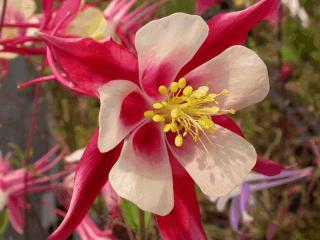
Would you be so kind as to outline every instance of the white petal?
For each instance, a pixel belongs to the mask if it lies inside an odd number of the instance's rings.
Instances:
[[[137,32],[135,40],[135,44],[138,56],[139,62],[140,75],[141,85],[146,92],[152,96],[157,93],[157,90],[160,85],[168,85],[173,81],[177,74],[184,65],[191,60],[206,38],[208,34],[208,27],[205,21],[200,16],[184,14],[185,13],[176,13],[169,16],[148,23]]]
[[[65,157],[65,161],[69,163],[72,163],[80,161],[81,158],[84,152],[85,148],[80,148],[82,149],[79,149],[73,152],[69,155]]]
[[[254,218],[246,211],[242,211],[242,219],[245,224],[248,224],[254,220]]]
[[[211,143],[206,143],[207,152],[200,143],[196,144],[190,137],[186,137],[182,147],[178,148],[170,144],[170,149],[176,158],[184,167],[205,194],[212,198],[223,196],[229,193],[243,182],[250,171],[255,166],[257,156],[254,147],[241,137],[226,129],[218,126],[216,132],[208,135]]]
[[[115,32],[114,25],[106,21],[106,20],[102,12],[98,8],[92,7],[87,7],[82,11],[78,13],[76,17],[69,25],[66,31],[71,34],[82,37],[91,37],[95,39],[104,39],[110,37],[114,37]]]
[[[7,196],[5,192],[1,190],[0,191],[0,211],[4,211],[2,210],[6,207],[7,203]]]
[[[75,173],[71,173],[65,177],[64,178],[62,183],[64,187],[68,190],[71,190],[72,191],[74,187],[74,183]]]
[[[140,123],[140,120],[132,124],[125,124],[120,118],[121,108],[124,100],[130,93],[137,92],[141,92],[137,85],[130,81],[124,80],[115,80],[107,83],[102,86],[98,89],[101,103],[99,115],[99,130],[98,147],[101,152],[107,152],[112,149],[121,142],[126,135]]]
[[[16,11],[26,18],[30,17],[31,15],[35,13],[36,9],[36,2],[33,0],[9,0],[8,3],[8,9],[13,10],[11,11]],[[2,4],[3,0],[0,1],[0,6],[4,5]]]
[[[172,172],[164,139],[163,134],[157,126],[150,126],[154,123],[148,123],[141,128],[135,131],[125,142],[119,159],[110,171],[109,178],[110,184],[118,195],[133,202],[142,209],[159,215],[166,215],[172,210],[174,201],[173,192]],[[155,137],[153,139],[149,138],[153,136]],[[141,131],[145,132],[141,135]]]
[[[242,46],[234,46],[229,48],[219,55],[186,75],[189,84],[195,88],[204,85],[208,86],[211,92],[218,93],[224,89],[228,89],[230,93],[228,97],[219,96],[218,100],[222,108],[227,109],[232,108],[238,110],[254,104],[263,100],[269,92],[269,81],[267,67],[257,54],[251,50]]]
[[[229,200],[235,197],[240,195],[241,191],[241,187],[239,186],[238,186],[229,193],[223,196],[219,197],[209,197],[209,200],[212,202],[216,202],[216,204],[217,210],[221,212],[224,211]]]

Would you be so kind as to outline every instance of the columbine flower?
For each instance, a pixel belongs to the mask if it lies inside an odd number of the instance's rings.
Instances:
[[[214,197],[225,195],[242,182],[254,166],[257,156],[253,147],[241,137],[214,123],[213,116],[231,113],[260,101],[268,94],[269,86],[267,69],[261,59],[252,51],[242,46],[234,46],[175,81],[176,76],[183,67],[194,55],[207,37],[208,31],[207,25],[200,17],[177,13],[165,18],[151,22],[137,32],[135,44],[139,60],[140,82],[136,84],[129,80],[114,80],[98,88],[101,104],[99,119],[99,132],[98,147],[101,152],[109,152],[125,138],[124,144],[119,158],[109,173],[109,180],[114,189],[120,196],[133,202],[144,210],[166,216],[172,209],[174,203],[172,177],[168,151],[172,154],[186,170],[205,194]]]
[[[67,39],[45,35],[46,41],[52,52],[48,57],[53,68],[58,63],[63,71],[55,72],[56,77],[67,87],[77,92],[95,97],[100,97],[102,104],[100,114],[100,127],[89,142],[79,163],[75,178],[74,189],[69,209],[61,225],[49,238],[50,240],[67,238],[81,221],[108,179],[118,194],[133,201],[142,208],[165,216],[155,215],[163,239],[206,239],[201,223],[200,214],[193,183],[189,173],[204,192],[217,197],[229,191],[239,184],[254,165],[256,154],[252,146],[243,139],[224,128],[221,125],[241,135],[241,131],[231,119],[217,114],[231,112],[262,100],[268,90],[267,72],[264,64],[252,50],[236,45],[244,42],[248,33],[257,23],[273,14],[278,8],[279,0],[264,0],[241,12],[217,15],[206,24],[200,17],[183,14],[175,14],[163,19],[151,22],[137,32],[135,46],[138,56],[110,40],[97,42],[91,39]],[[267,160],[259,160],[253,169],[271,175],[278,173],[282,168]],[[170,123],[169,133],[165,133],[162,128]],[[177,130],[171,128],[171,122],[177,125]],[[174,140],[178,135],[177,146]],[[163,105],[159,109],[156,103]],[[236,84],[235,77],[241,84]],[[211,115],[216,115],[212,122]],[[230,152],[223,151],[232,148]],[[233,168],[238,168],[236,174]]]
[[[87,5],[81,0],[65,0],[58,9],[54,9],[54,0],[43,0],[43,15],[41,23],[40,30],[45,33],[61,37],[90,37],[96,40],[102,41],[111,39],[128,48],[133,52],[134,50],[133,44],[136,31],[145,23],[166,0],[162,0],[156,3],[145,2],[135,9],[131,10],[137,0],[126,0],[122,1],[116,0],[111,1],[103,13],[97,8],[91,5]],[[51,66],[54,76],[49,76],[37,78],[18,86],[18,88],[24,88],[33,84],[57,79],[61,84],[66,85],[79,93],[95,96],[96,94],[87,89],[83,91],[77,88],[77,86],[69,81],[65,75],[59,73],[52,59],[52,54],[49,47],[47,55],[48,61]],[[120,57],[131,60],[130,53],[125,53]],[[119,72],[115,72],[115,76],[122,76]],[[119,63],[113,59],[114,64],[118,65]],[[97,86],[90,86],[95,88]],[[89,21],[86,19],[92,19]]]
[[[235,189],[230,193],[225,196],[221,197],[217,199],[210,199],[216,202],[218,211],[222,211],[225,209],[226,205],[230,199],[232,200],[230,210],[230,223],[233,230],[239,234],[245,236],[249,236],[248,234],[240,230],[240,224],[241,222],[245,224],[253,221],[253,217],[249,213],[251,208],[254,204],[254,198],[252,194],[259,191],[283,185],[284,184],[289,183],[308,176],[313,172],[313,167],[309,167],[301,170],[283,170],[280,174],[273,176],[266,176],[259,174],[254,173],[250,173],[246,179],[245,183]]]
[[[154,4],[145,3],[136,9],[131,11],[132,7],[138,0],[125,0],[121,1],[117,0],[111,0],[104,12],[98,8],[90,4],[85,4],[84,0],[67,0],[55,11],[53,7],[52,0],[47,0],[47,7],[44,8],[45,14],[45,19],[49,20],[43,20],[42,31],[61,36],[90,37],[97,40],[103,40],[110,37],[127,45],[129,45],[132,37],[140,26],[151,16],[164,1],[160,1]]]
[[[30,168],[27,172],[24,168],[18,169],[14,169],[10,162],[10,156],[9,154],[4,157],[0,154],[0,211],[3,211],[6,206],[8,207],[10,221],[15,230],[19,233],[23,233],[24,223],[24,214],[23,209],[29,206],[25,200],[25,189],[27,189],[28,194],[30,193],[39,192],[51,189],[53,189],[59,185],[56,183],[51,183],[51,181],[59,178],[68,173],[72,169],[69,169],[46,176],[47,173],[61,161],[63,154],[62,153],[50,162],[50,158],[57,152],[58,148],[56,146],[34,164]],[[25,185],[26,176],[27,174],[27,181]]]
[[[21,0],[8,0],[7,2],[4,20],[1,33],[0,40],[1,38],[0,45],[0,58],[5,59],[12,59],[18,56],[18,53],[25,54],[37,54],[39,51],[36,49],[29,48],[31,41],[35,40],[34,33],[34,29],[39,26],[37,25],[38,19],[35,15],[36,8],[36,4],[34,0],[25,0],[21,2]],[[5,1],[0,0],[0,4],[1,10]]]

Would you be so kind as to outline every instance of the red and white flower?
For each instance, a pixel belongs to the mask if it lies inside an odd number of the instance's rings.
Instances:
[[[205,21],[197,16],[177,13],[146,25],[137,32],[135,42],[139,63],[139,85],[129,79],[110,81],[98,89],[101,103],[99,118],[99,130],[98,147],[102,153],[110,151],[124,140],[124,144],[119,158],[109,173],[109,180],[115,191],[122,197],[131,201],[144,210],[165,216],[172,210],[174,203],[172,172],[169,157],[169,152],[176,158],[206,195],[213,197],[223,196],[240,184],[255,165],[257,156],[253,146],[239,136],[228,130],[215,124],[211,117],[242,109],[260,101],[267,95],[269,88],[268,72],[264,63],[253,51],[241,46],[232,46],[218,56],[199,66],[176,81],[178,73],[193,57],[207,37],[209,29]]]
[[[247,9],[237,12],[217,15],[206,24],[200,17],[178,13],[162,19],[151,22],[140,29],[136,34],[135,43],[136,54],[111,40],[97,41],[87,38],[72,38],[68,39],[44,35],[51,53],[48,57],[51,67],[59,63],[61,72],[54,73],[63,85],[76,92],[99,98],[101,102],[99,128],[89,142],[79,163],[75,178],[74,189],[69,209],[61,225],[48,239],[63,239],[70,235],[84,217],[105,184],[109,180],[113,188],[119,195],[132,201],[142,208],[156,213],[156,219],[163,239],[206,239],[201,223],[200,213],[194,188],[194,180],[205,193],[212,196],[221,196],[240,184],[251,169],[269,175],[278,174],[283,167],[265,159],[256,161],[256,153],[253,147],[243,139],[241,131],[235,123],[223,114],[238,110],[260,101],[266,96],[269,88],[267,71],[265,65],[255,53],[244,47],[235,45],[243,44],[249,31],[262,20],[271,16],[278,8],[279,0],[264,0]]]
[[[104,11],[91,4],[86,4],[84,0],[65,0],[58,9],[54,9],[54,0],[44,0],[44,18],[42,28],[42,32],[48,32],[55,35],[68,37],[72,36],[79,37],[90,37],[97,40],[103,40],[108,38],[112,38],[126,45],[131,45],[131,40],[135,33],[147,19],[149,19],[152,15],[164,1],[160,1],[153,4],[149,3],[145,3],[133,10],[133,7],[137,0],[111,0]]]
[[[27,0],[23,1],[15,0],[8,0],[6,3],[5,8],[3,25],[1,30],[0,43],[0,58],[9,60],[14,58],[18,56],[18,54],[37,54],[42,53],[40,49],[35,48],[31,48],[30,45],[34,42],[41,41],[36,36],[36,32],[39,25],[39,17],[35,14],[36,8],[36,4],[34,0]],[[3,0],[0,0],[0,7],[3,8],[5,3]]]

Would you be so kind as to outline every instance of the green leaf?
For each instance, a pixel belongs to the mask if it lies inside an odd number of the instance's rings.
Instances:
[[[0,212],[0,236],[4,234],[8,226],[9,220],[9,215],[7,209],[4,211]]]
[[[124,217],[126,222],[129,226],[132,229],[136,231],[140,228],[139,215],[139,208],[134,204],[127,200],[123,199],[122,198],[121,208],[122,206],[123,217]],[[144,212],[145,223],[146,227],[150,221],[151,217],[151,213],[149,212]]]
[[[299,54],[296,49],[288,46],[283,46],[281,50],[282,55],[285,61],[287,62],[298,63],[300,58],[299,55]]]

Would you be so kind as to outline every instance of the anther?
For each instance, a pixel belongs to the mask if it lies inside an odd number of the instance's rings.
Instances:
[[[183,144],[183,137],[181,135],[177,135],[175,138],[175,144],[177,147],[181,147]]]
[[[154,122],[164,122],[165,120],[166,119],[162,116],[158,114],[157,114],[152,117],[152,118]]]
[[[173,93],[177,92],[179,87],[178,88],[178,83],[176,82],[172,82],[170,86],[170,89],[172,93]]]
[[[162,85],[159,87],[159,91],[162,95],[167,96],[168,94],[168,90],[166,86]]]
[[[180,78],[178,82],[178,86],[181,90],[182,89],[186,87],[186,82],[187,82],[185,78]]]
[[[147,117],[151,118],[155,115],[154,111],[150,110],[144,112],[144,116]]]
[[[190,86],[186,86],[188,87],[184,88],[183,93],[184,96],[190,96],[192,94],[193,90],[194,89]]]
[[[176,108],[172,110],[171,111],[171,117],[174,118],[178,118],[180,114],[179,110]]]
[[[171,129],[171,124],[165,124],[164,128],[163,129],[164,132],[166,133],[170,131]]]
[[[177,132],[178,131],[178,127],[176,123],[171,123],[171,127],[170,125],[171,129],[172,132]]]
[[[222,109],[219,107],[218,96],[225,96],[229,95],[229,91],[227,89],[223,89],[218,93],[209,93],[209,86],[199,86],[194,90],[191,85],[187,85],[187,81],[185,78],[181,78],[176,82],[172,82],[169,87],[162,85],[158,88],[160,94],[166,97],[164,100],[153,103],[152,108],[154,109],[144,112],[144,116],[149,118],[158,123],[161,123],[163,132],[166,133],[171,132],[175,134],[175,147],[181,147],[184,143],[184,138],[189,136],[196,142],[200,142],[206,150],[205,144],[201,139],[200,134],[203,134],[209,141],[206,131],[210,133],[214,134],[216,130],[216,126],[211,116],[227,113],[235,114],[235,109]]]
[[[156,109],[162,109],[164,106],[161,102],[157,102],[153,104],[153,108]]]

